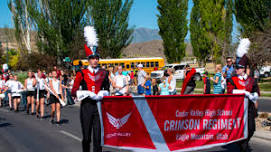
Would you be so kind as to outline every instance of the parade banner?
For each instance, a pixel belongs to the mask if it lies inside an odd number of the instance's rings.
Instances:
[[[247,138],[247,116],[248,102],[245,98],[244,94],[240,94],[236,95],[188,95],[182,96],[178,95],[172,96],[148,96],[118,97],[104,97],[104,98],[99,109],[102,127],[102,142],[103,146],[107,147],[137,151],[178,151],[190,151],[204,149],[224,145]]]

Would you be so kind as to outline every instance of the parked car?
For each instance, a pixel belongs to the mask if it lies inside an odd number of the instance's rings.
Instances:
[[[151,72],[151,78],[157,79],[161,79],[164,75],[166,69],[171,68],[173,68],[175,70],[174,77],[177,79],[184,79],[184,77],[185,67],[186,63],[181,63],[183,64],[169,64],[163,67],[162,70],[155,71]],[[205,70],[205,68],[196,68],[196,75],[195,73],[196,80],[201,80],[201,78]]]
[[[270,77],[271,75],[271,66],[263,66],[265,67],[261,67],[259,73],[260,73],[260,77],[265,78]]]

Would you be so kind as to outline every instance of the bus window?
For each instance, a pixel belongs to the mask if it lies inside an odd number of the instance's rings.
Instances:
[[[154,62],[151,62],[151,67],[154,67]]]
[[[123,67],[121,68],[125,68],[125,67],[124,63],[120,63],[120,65]]]
[[[145,64],[145,62],[141,62],[141,64],[144,66],[142,67],[146,67]]]
[[[130,65],[128,63],[126,66],[126,69],[129,69],[130,67]]]
[[[133,61],[131,64],[131,68],[134,68],[135,66]]]
[[[146,67],[150,67],[149,62],[146,62]]]
[[[159,63],[157,62],[155,62],[155,67],[159,67]]]
[[[118,66],[118,63],[115,63],[115,66]]]

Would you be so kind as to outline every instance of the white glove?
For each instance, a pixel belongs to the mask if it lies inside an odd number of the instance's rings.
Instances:
[[[81,91],[77,91],[76,94],[78,101],[81,101],[88,97],[92,98],[90,99],[96,100],[96,94],[90,91],[84,90],[79,90]]]
[[[259,97],[257,92],[253,92],[255,93],[251,93],[248,98],[254,103],[256,103],[256,101],[257,101]]]
[[[255,93],[251,93],[247,91],[243,90],[234,89],[233,92],[233,94],[240,94],[244,93],[246,97],[252,101],[252,102],[256,103],[257,100],[259,96],[258,97],[258,93],[254,92]]]
[[[98,92],[98,96],[109,96],[109,92],[106,90],[102,90]]]
[[[102,100],[104,96],[108,96],[109,94],[109,92],[105,90],[100,90],[102,91],[99,91],[96,97],[98,97],[95,99],[99,100]]]

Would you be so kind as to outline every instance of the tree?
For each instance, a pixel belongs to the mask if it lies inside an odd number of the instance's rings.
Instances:
[[[187,23],[188,22],[186,18],[187,14],[188,6],[188,0],[158,0],[158,4],[157,8],[160,13],[160,15],[158,15],[158,19],[159,33],[163,40],[164,52],[168,62],[170,63],[175,62],[180,62],[185,55],[186,44],[185,44],[184,40],[188,30]]]
[[[263,32],[267,26],[270,22],[271,2],[270,0],[235,0],[234,7],[234,12],[236,16],[237,21],[240,23],[241,27],[241,32],[244,37],[248,37],[254,34],[253,33],[253,32],[258,30]]]
[[[192,9],[190,20],[190,35],[191,43],[193,48],[193,52],[194,56],[196,56],[199,61],[205,65],[206,64],[206,60],[210,57],[211,43],[210,39],[208,39],[207,35],[202,26],[201,21],[200,11],[199,4],[199,0],[193,0],[194,5]]]
[[[269,0],[256,0],[258,1],[250,0],[235,0],[234,7],[234,12],[236,16],[237,20],[240,24],[241,25],[240,30],[242,37],[248,37],[252,43],[249,51],[248,55],[250,58],[253,68],[255,68],[255,66],[261,66],[265,64],[266,62],[270,62],[271,52],[271,1]]]
[[[201,18],[202,30],[206,32],[207,36],[212,42],[211,47],[211,51],[212,59],[216,61],[216,63],[222,62],[221,61],[222,52],[223,48],[223,45],[225,37],[225,31],[224,27],[225,23],[225,9],[224,5],[225,0],[200,0],[199,3],[200,14]]]
[[[48,54],[52,56],[56,56],[59,62],[65,57],[71,55],[71,48],[75,49],[74,47],[74,43],[82,39],[82,35],[77,33],[83,33],[83,28],[86,23],[85,20],[85,16],[88,5],[87,0],[49,0],[51,1],[43,0],[38,1],[34,0],[31,0],[30,4],[28,8],[29,13],[32,20],[38,33],[38,40],[37,44],[40,52]],[[84,43],[82,40],[82,47]]]
[[[8,3],[9,8],[13,15],[13,20],[15,27],[15,36],[18,43],[21,48],[21,49],[25,49],[29,52],[27,53],[31,53],[32,50],[31,45],[31,20],[28,12],[28,8],[30,0],[10,0]]]
[[[91,17],[90,21],[93,21],[94,26],[97,32],[99,40],[99,45],[98,49],[100,53],[103,58],[109,57],[113,58],[117,58],[121,56],[122,49],[127,46],[131,43],[131,35],[133,32],[133,28],[128,28],[128,24],[129,14],[131,7],[133,3],[133,0],[125,0],[123,3],[123,0],[90,0],[90,6],[89,13]]]

